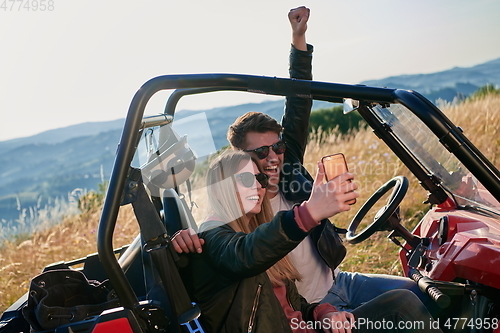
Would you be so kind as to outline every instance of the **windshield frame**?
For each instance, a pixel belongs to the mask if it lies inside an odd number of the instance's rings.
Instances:
[[[479,206],[497,211],[500,215],[500,202],[491,197],[490,193],[484,190],[484,186],[479,182],[473,173],[469,171],[447,147],[441,143],[439,139],[411,111],[401,104],[395,104],[385,105],[374,104],[367,106],[384,126],[387,131],[423,169],[427,170],[428,176],[436,186],[441,186],[448,192],[455,202],[456,206],[462,207],[471,206]]]
[[[457,127],[434,105],[417,92],[404,90],[394,90],[394,104],[401,104],[422,121],[425,126],[437,137],[440,143],[464,165],[491,194],[500,203],[500,173],[492,163],[463,135],[462,130]],[[360,101],[359,113],[374,131],[376,135],[384,141],[389,147],[422,183],[423,187],[430,192],[430,203],[437,204],[444,202],[447,196],[440,188],[440,180],[428,174],[425,168],[400,144],[391,131],[389,125],[380,120],[370,108],[374,101]],[[390,103],[380,103],[385,106]]]

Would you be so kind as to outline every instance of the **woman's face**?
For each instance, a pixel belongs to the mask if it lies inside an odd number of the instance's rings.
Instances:
[[[265,188],[256,180],[255,175],[259,174],[260,172],[253,161],[240,161],[239,170],[234,176],[237,188],[237,192],[239,196],[243,211],[248,218],[250,218],[261,211],[262,202],[266,192]],[[252,177],[250,178],[248,174],[244,173],[251,173]]]

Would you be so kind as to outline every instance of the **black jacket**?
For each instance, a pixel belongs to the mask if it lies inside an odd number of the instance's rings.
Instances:
[[[280,178],[280,190],[286,199],[294,203],[301,203],[309,198],[312,187],[313,179],[302,164],[309,131],[309,121],[312,104],[311,96],[297,95],[287,96],[285,112],[281,122],[283,129],[282,137],[287,146]],[[346,254],[346,250],[337,231],[346,232],[342,229],[336,228],[328,219],[321,221],[321,225],[313,230],[312,235],[313,240],[320,255],[329,267],[333,270],[341,263]],[[313,47],[308,44],[308,51],[302,51],[292,48],[290,56],[290,77],[305,80],[312,80],[312,55]],[[304,80],[303,85],[307,88],[309,83]]]
[[[272,284],[267,275],[266,270],[297,246],[307,234],[298,227],[294,219],[293,211],[285,211],[276,215],[271,222],[262,225],[249,234],[238,232],[220,222],[207,222],[218,226],[201,232],[200,235],[205,241],[202,254],[190,254],[189,266],[182,271],[189,289],[193,300],[200,306],[202,326],[209,332],[228,332],[232,333],[245,332],[291,332],[290,326],[278,300],[274,293]],[[305,320],[313,320],[312,312],[317,304],[309,304],[299,295],[294,283],[287,280],[286,283],[288,300],[293,309],[301,311]]]

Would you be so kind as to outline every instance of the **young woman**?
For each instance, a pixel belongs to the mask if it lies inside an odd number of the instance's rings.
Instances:
[[[384,331],[401,332],[400,327],[408,328],[408,332],[429,332],[430,316],[422,304],[414,294],[406,290],[391,291],[358,308],[351,313],[337,310],[329,304],[309,304],[298,294],[293,280],[301,278],[286,256],[321,220],[351,208],[345,202],[358,196],[355,183],[344,182],[353,177],[348,173],[324,184],[321,164],[310,199],[288,211],[282,211],[273,218],[265,190],[268,178],[248,154],[241,151],[229,150],[222,154],[211,163],[207,176],[207,190],[211,214],[200,227],[200,236],[204,241],[203,252],[190,254],[190,264],[183,273],[194,301],[198,303],[202,312],[201,320],[207,332],[299,332],[306,333],[319,331],[332,332],[367,332],[379,326]],[[426,326],[417,327],[411,323],[422,322]]]

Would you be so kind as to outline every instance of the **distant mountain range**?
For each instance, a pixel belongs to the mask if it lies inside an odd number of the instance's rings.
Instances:
[[[109,179],[117,148],[123,128],[124,118],[115,121],[88,123],[84,123],[44,132],[34,136],[21,138],[0,142],[0,225],[18,219],[22,210],[31,207],[43,207],[54,197],[67,198],[69,193],[76,189],[96,190],[99,184]],[[192,111],[184,110],[176,112],[176,119],[181,119],[185,115],[207,112],[211,132],[216,133],[214,139],[215,147],[220,148],[227,144],[225,136],[228,126],[237,116],[250,111],[262,111],[280,120],[283,110],[283,100],[252,103],[228,107],[222,107],[199,111]],[[315,108],[327,107],[332,104],[325,102],[315,102]]]
[[[48,131],[32,136],[0,142],[0,225],[18,219],[21,211],[33,206],[42,207],[53,197],[65,197],[76,188],[95,190],[100,182],[109,178],[122,129],[124,118],[115,121],[99,122],[89,122]],[[361,84],[372,86],[416,90],[434,102],[439,99],[450,101],[457,97],[464,98],[482,86],[490,83],[500,87],[500,58],[480,65],[468,68],[455,68],[445,71],[431,74],[405,75],[361,82]],[[205,110],[197,112],[208,111],[211,132],[215,134],[215,147],[219,148],[227,144],[225,136],[228,126],[236,117],[248,111],[260,111],[268,114],[277,119],[281,118],[283,110],[283,101],[278,100]],[[313,110],[333,106],[325,102],[315,102]],[[196,112],[179,111],[178,116]]]
[[[500,87],[500,58],[475,66],[466,68],[456,67],[449,70],[428,74],[403,75],[390,77],[378,80],[368,80],[361,83],[370,86],[405,89],[408,89],[417,91],[433,102],[439,99],[447,101],[452,101],[455,97],[462,98],[468,96],[479,88],[487,84],[493,84]]]

